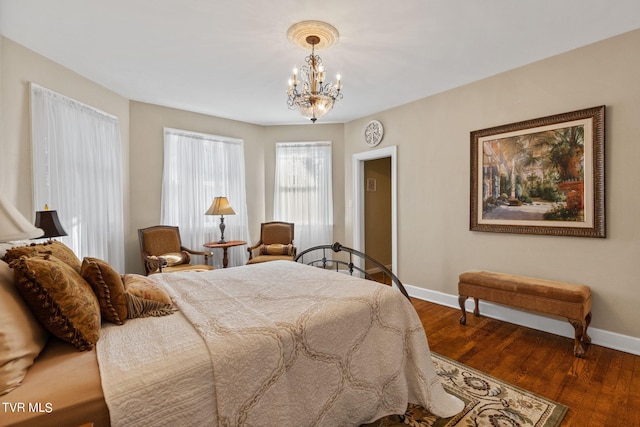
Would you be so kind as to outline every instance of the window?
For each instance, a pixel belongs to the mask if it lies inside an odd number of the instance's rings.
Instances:
[[[161,224],[179,226],[183,245],[194,250],[204,250],[202,244],[220,239],[219,216],[204,215],[216,196],[226,196],[237,215],[225,216],[225,240],[249,240],[248,220],[247,215],[243,140],[176,129],[164,128],[164,163],[162,185]],[[245,247],[239,246],[228,249],[229,265],[245,265],[248,255]],[[222,251],[214,251],[213,256],[213,265],[222,268]]]
[[[274,220],[293,222],[295,226],[294,236],[298,252],[319,244],[331,244],[333,237],[332,164],[331,142],[308,142],[303,143],[276,143],[276,161],[274,195]]]
[[[57,211],[61,224],[68,235],[58,238],[81,259],[86,256],[97,257],[110,263],[117,271],[124,272],[124,228],[120,128],[116,117],[35,84],[31,84],[31,108],[34,206],[36,210],[43,210],[46,205]]]

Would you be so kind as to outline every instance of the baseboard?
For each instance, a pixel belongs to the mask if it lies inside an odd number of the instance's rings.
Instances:
[[[365,270],[367,274],[371,275],[379,273],[383,270],[377,267],[373,267]],[[392,265],[386,265],[385,267],[390,271],[392,271]]]
[[[480,314],[484,316],[555,334],[574,339],[574,329],[567,321],[557,318],[549,317],[526,311],[513,309],[509,307],[480,300]],[[640,338],[633,337],[595,328],[589,327],[588,332],[594,344],[640,356]],[[409,296],[442,305],[459,309],[458,296],[430,290],[410,285],[404,284]],[[473,299],[469,298],[466,303],[466,312],[474,312]]]

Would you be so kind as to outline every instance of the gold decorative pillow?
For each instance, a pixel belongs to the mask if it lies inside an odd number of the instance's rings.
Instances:
[[[260,249],[260,255],[284,255],[293,256],[293,245],[291,244],[286,245],[282,244],[272,244],[268,245],[262,245]]]
[[[6,394],[20,385],[29,368],[46,344],[49,334],[35,318],[17,291],[14,285],[13,272],[5,262],[0,261],[0,395]]]
[[[26,246],[12,248],[6,251],[6,253],[3,259],[8,263],[19,258],[24,255],[29,256],[40,254],[50,254],[72,267],[76,272],[80,274],[81,267],[82,263],[72,250],[62,243],[54,240],[50,240],[46,242],[38,244],[33,243],[33,244]]]
[[[97,258],[85,257],[82,264],[81,275],[90,285],[98,299],[100,306],[101,317],[105,320],[120,325],[124,324],[127,314],[127,301],[124,286],[120,274],[117,272],[106,262]]]
[[[45,327],[50,332],[59,338],[72,344],[79,350],[88,350],[93,348],[99,337],[100,331],[100,305],[89,284],[70,266],[53,256],[47,255],[23,256],[12,262],[11,266],[15,272],[15,285],[21,295],[36,317]]]
[[[134,274],[123,274],[122,279],[126,293],[127,301],[128,318],[133,318],[154,316],[157,317],[172,314],[175,310],[173,303],[169,295],[152,279],[146,276]]]
[[[190,256],[188,252],[183,251],[176,253],[167,253],[159,256],[159,258],[164,258],[167,262],[166,266],[173,266],[183,264],[190,264]]]

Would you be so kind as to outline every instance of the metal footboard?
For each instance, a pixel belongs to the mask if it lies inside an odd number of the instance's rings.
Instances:
[[[375,259],[357,250],[343,246],[340,243],[336,242],[330,245],[320,245],[306,249],[296,256],[295,261],[325,269],[334,269],[337,271],[345,271],[352,275],[357,272],[367,279],[375,281],[372,274],[354,263],[354,256],[367,261],[376,267],[382,275],[384,284],[389,278],[393,285],[410,301],[410,297],[398,277],[385,266]],[[336,253],[343,252],[348,253],[348,260],[333,258],[332,253]],[[305,254],[307,258],[318,255],[312,254],[317,251],[322,251],[322,256],[309,260],[305,260]]]

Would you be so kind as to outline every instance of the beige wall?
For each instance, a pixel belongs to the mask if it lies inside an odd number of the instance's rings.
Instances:
[[[399,277],[408,284],[456,295],[458,275],[465,270],[484,269],[587,284],[593,288],[593,327],[639,338],[637,309],[640,305],[639,277],[640,241],[640,176],[637,165],[640,154],[640,83],[640,30],[548,59],[462,87],[348,123],[345,127],[345,156],[369,150],[362,141],[362,128],[374,117],[384,124],[385,136],[380,147],[398,145],[398,227]],[[606,104],[606,239],[469,232],[469,195],[470,131],[596,106]],[[352,179],[351,162],[346,162],[345,196],[348,204],[352,197]],[[347,209],[345,219],[347,237],[352,235],[351,210]]]
[[[0,129],[0,189],[18,208],[30,220],[35,214],[32,199],[31,154],[29,100],[29,83],[33,82],[47,88],[106,112],[117,117],[120,123],[123,161],[124,203],[125,213],[129,210],[128,170],[129,160],[129,101],[122,97],[61,66],[6,38],[0,37],[2,41],[0,55],[1,80],[0,105],[2,123]],[[128,216],[125,214],[125,230],[128,225]]]

